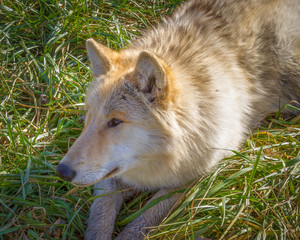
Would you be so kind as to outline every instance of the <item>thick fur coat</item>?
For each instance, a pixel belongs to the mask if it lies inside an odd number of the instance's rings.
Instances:
[[[157,26],[149,30],[125,49],[117,52],[106,47],[91,39],[87,40],[87,48],[93,71],[94,81],[89,87],[86,103],[87,110],[85,128],[68,153],[58,166],[57,173],[63,178],[79,186],[86,186],[97,183],[106,190],[96,191],[96,194],[108,193],[131,186],[137,189],[146,189],[155,190],[176,188],[198,177],[240,146],[247,132],[267,114],[279,110],[285,103],[300,104],[300,5],[298,0],[248,0],[244,1],[224,0],[193,0],[184,4],[170,17],[165,19]],[[115,217],[126,194],[119,193],[97,199],[92,208],[86,239],[111,239]],[[120,234],[119,239],[141,239],[146,232],[145,227],[158,224],[177,198],[173,197],[151,209],[132,223]]]

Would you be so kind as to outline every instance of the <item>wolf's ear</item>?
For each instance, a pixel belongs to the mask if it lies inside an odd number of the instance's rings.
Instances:
[[[86,46],[88,54],[92,67],[93,74],[94,76],[98,76],[102,75],[106,73],[110,70],[112,63],[112,57],[117,53],[113,50],[112,50],[105,46],[99,43],[95,40],[91,38],[86,41]]]
[[[161,60],[152,53],[148,51],[142,51],[139,56],[137,61],[136,66],[135,72],[138,73],[138,80],[139,90],[143,92],[149,102],[152,102],[158,98],[161,99],[165,97],[167,86],[167,77],[165,69]]]

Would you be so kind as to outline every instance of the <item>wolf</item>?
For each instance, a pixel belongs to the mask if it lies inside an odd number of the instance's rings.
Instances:
[[[90,84],[86,99],[86,117],[84,129],[57,167],[57,174],[62,178],[78,186],[96,185],[95,195],[104,195],[95,200],[91,208],[85,239],[111,239],[114,228],[114,223],[123,201],[137,191],[146,190],[157,191],[152,200],[157,198],[201,176],[234,150],[238,149],[249,130],[257,125],[270,112],[277,111],[285,104],[300,104],[300,5],[298,0],[249,0],[245,1],[225,0],[192,0],[181,5],[172,16],[166,18],[158,25],[145,31],[143,35],[131,43],[128,47],[117,52],[91,39],[86,40],[86,47],[91,64],[94,81]],[[115,239],[143,239],[147,234],[149,227],[158,225],[181,195],[174,194],[167,199],[162,201],[146,211],[132,222]]]

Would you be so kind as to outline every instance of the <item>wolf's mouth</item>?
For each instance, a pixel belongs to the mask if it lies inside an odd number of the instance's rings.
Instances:
[[[115,168],[109,172],[103,177],[102,178],[97,180],[93,182],[91,182],[87,184],[78,182],[76,183],[77,182],[72,182],[72,184],[74,184],[76,186],[81,187],[85,187],[93,185],[105,179],[111,178],[112,177],[117,174],[120,170],[119,167],[117,167]]]
[[[117,167],[115,168],[103,177],[101,180],[103,180],[111,177],[118,173],[120,169],[118,168],[120,167]]]

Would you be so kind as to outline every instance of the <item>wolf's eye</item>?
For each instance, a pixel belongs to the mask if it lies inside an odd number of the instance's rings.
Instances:
[[[117,126],[122,123],[122,121],[118,119],[114,118],[110,120],[107,125],[108,125],[109,128],[112,128]]]

